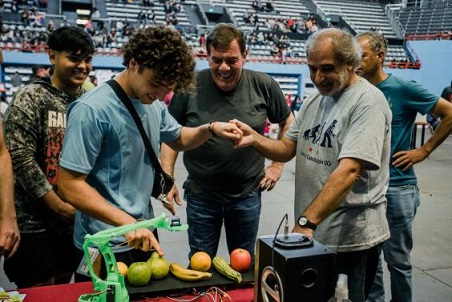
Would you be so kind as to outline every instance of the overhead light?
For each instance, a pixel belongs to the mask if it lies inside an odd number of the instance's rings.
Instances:
[[[89,16],[91,12],[90,10],[84,9],[77,9],[76,12],[78,15],[82,15]]]

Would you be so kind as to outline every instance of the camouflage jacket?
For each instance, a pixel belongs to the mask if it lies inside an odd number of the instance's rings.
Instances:
[[[58,228],[65,227],[70,228],[73,226],[65,226],[60,221],[57,216],[40,198],[53,189],[57,190],[59,156],[61,151],[64,134],[66,127],[66,112],[68,107],[76,98],[69,96],[52,85],[49,79],[42,79],[27,85],[18,90],[5,114],[4,123],[5,141],[8,147],[12,160],[15,177],[15,196],[17,216],[19,228],[22,233],[42,232],[58,226]],[[85,91],[81,90],[79,96]]]

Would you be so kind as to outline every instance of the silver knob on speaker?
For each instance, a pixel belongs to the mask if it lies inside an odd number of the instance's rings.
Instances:
[[[280,278],[277,272],[276,272],[272,266],[268,266],[263,269],[261,277],[261,291],[262,297],[264,302],[270,302],[269,296],[273,299],[272,301],[280,302],[284,302],[284,291],[282,283]]]

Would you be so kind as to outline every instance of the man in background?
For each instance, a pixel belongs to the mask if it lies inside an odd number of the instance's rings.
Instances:
[[[393,116],[392,124],[390,178],[389,187],[386,194],[388,205],[386,214],[389,224],[391,237],[383,245],[383,252],[391,277],[391,300],[399,302],[412,302],[412,277],[411,252],[413,244],[412,228],[417,209],[420,203],[420,197],[417,185],[417,180],[413,166],[428,157],[448,136],[452,129],[452,103],[431,93],[414,81],[400,78],[391,74],[386,74],[383,69],[388,43],[386,38],[378,32],[371,31],[359,34],[356,38],[363,50],[363,54],[360,66],[357,70],[357,74],[365,78],[383,92],[390,105]],[[442,119],[433,134],[425,144],[416,149],[410,150],[410,141],[415,119],[418,113],[423,115],[430,113]],[[385,302],[382,265],[380,260],[378,273],[370,295],[368,301],[373,302]]]
[[[11,75],[10,82],[13,87],[20,87],[22,84],[22,77],[17,70],[12,74],[14,75]]]
[[[41,65],[35,65],[33,66],[32,67],[32,74],[29,79],[25,82],[25,84],[29,84],[39,79],[41,79],[47,77],[47,72],[45,67]]]

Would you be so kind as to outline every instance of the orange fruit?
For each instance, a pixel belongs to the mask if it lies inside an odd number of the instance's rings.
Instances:
[[[128,267],[125,263],[121,262],[117,262],[117,265],[119,274],[123,275],[125,277],[127,276],[128,268]]]
[[[192,256],[190,260],[190,265],[191,269],[198,271],[205,272],[209,271],[211,267],[211,258],[208,253],[201,251],[199,251],[192,255]]]

